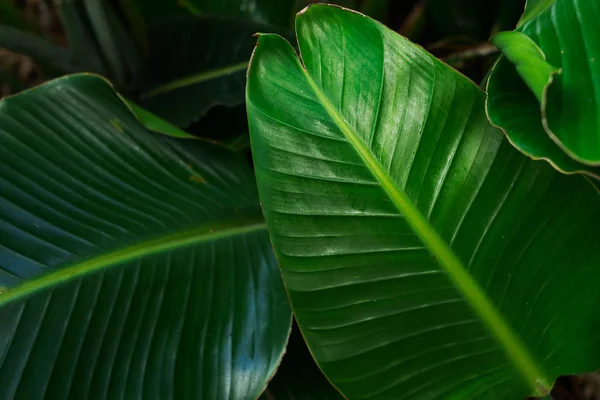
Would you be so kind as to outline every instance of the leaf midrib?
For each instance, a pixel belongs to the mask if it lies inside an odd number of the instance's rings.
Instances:
[[[212,242],[225,238],[266,230],[266,223],[258,218],[254,219],[227,223],[214,223],[182,232],[152,239],[90,258],[40,276],[4,292],[0,292],[0,307],[28,296],[46,288],[58,285],[85,275],[129,262],[134,260],[164,252],[202,243]]]
[[[320,103],[362,159],[366,166],[378,181],[395,206],[429,250],[436,258],[439,264],[453,282],[455,286],[489,329],[527,383],[536,395],[545,395],[551,387],[551,380],[542,372],[524,344],[504,319],[451,249],[437,233],[408,197],[397,185],[356,132],[348,124],[327,96],[315,82],[296,56],[296,61]]]
[[[248,65],[248,61],[245,61],[217,69],[205,71],[174,80],[161,85],[141,95],[141,98],[145,100],[155,97],[159,95],[189,86],[201,83],[209,80],[216,79],[242,71],[247,69]]]

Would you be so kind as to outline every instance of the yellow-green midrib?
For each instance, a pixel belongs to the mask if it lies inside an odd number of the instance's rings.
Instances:
[[[514,332],[496,308],[448,245],[437,233],[408,197],[398,186],[365,144],[360,136],[347,123],[340,113],[298,60],[298,65],[304,74],[317,99],[378,181],[395,206],[436,259],[449,278],[480,319],[487,327],[505,352],[515,368],[535,394],[541,395],[551,387],[551,382],[541,370],[523,342]]]
[[[265,221],[248,221],[243,224],[214,224],[210,227],[201,227],[183,232],[149,240],[89,258],[61,268],[27,281],[19,285],[0,293],[0,307],[21,299],[46,288],[58,285],[79,277],[146,257],[194,245],[211,242],[234,236],[248,234],[266,229]]]

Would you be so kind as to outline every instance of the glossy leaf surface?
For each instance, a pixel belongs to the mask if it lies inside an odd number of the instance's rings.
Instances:
[[[38,399],[173,398],[182,399],[257,398],[275,370],[284,349],[290,327],[290,310],[259,208],[252,175],[244,160],[225,148],[197,140],[176,139],[145,130],[104,80],[87,74],[60,79],[0,102],[0,157],[3,172],[0,181],[0,245],[0,399]]]
[[[547,392],[558,375],[595,369],[599,367],[597,334],[600,320],[594,305],[599,299],[600,240],[596,234],[600,213],[600,196],[585,178],[562,176],[545,163],[536,162],[518,153],[485,118],[484,95],[473,83],[387,28],[360,14],[329,6],[313,6],[296,18],[301,61],[287,42],[276,35],[261,35],[249,69],[247,100],[253,154],[262,206],[296,317],[315,359],[333,384],[349,399],[517,399]]]
[[[488,113],[492,122],[504,129],[511,140],[520,150],[533,157],[549,159],[559,170],[570,173],[582,170],[589,174],[598,175],[600,161],[600,61],[600,8],[596,0],[558,0],[554,1],[531,1],[528,5],[518,30],[538,46],[545,62],[558,70],[556,74],[548,75],[544,68],[532,69],[530,75],[526,76],[505,59],[499,61],[491,75],[488,85]],[[530,52],[514,49],[526,40],[514,34],[511,45],[504,43],[499,46],[514,64],[521,65],[531,63],[532,57]],[[533,78],[546,82],[543,86],[529,84]],[[522,78],[535,96],[529,96],[527,87],[517,83]]]

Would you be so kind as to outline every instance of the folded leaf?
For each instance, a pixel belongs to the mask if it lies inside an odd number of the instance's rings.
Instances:
[[[522,78],[530,88],[531,76],[524,75],[524,70],[506,65],[506,60],[500,60],[491,74],[488,85],[488,113],[492,122],[504,129],[513,143],[525,153],[534,157],[547,159],[560,170],[569,173],[583,171],[588,174],[599,175],[600,158],[600,87],[600,8],[595,0],[541,0],[529,2],[516,33],[512,37],[524,42],[521,36],[525,35],[538,46],[547,63],[560,71],[540,87],[532,89],[537,99],[528,96],[526,90],[519,89],[514,82]],[[505,54],[511,53],[509,59],[514,63],[520,64],[531,58],[528,52],[505,46],[500,46]],[[544,72],[532,70],[533,74],[548,75]],[[584,165],[578,166],[566,157]],[[529,111],[519,113],[519,109]],[[566,153],[561,157],[559,151]]]
[[[261,35],[249,68],[247,103],[253,153],[261,202],[297,321],[317,362],[334,385],[349,399],[516,399],[548,392],[556,376],[599,368],[597,333],[600,321],[595,305],[600,299],[597,284],[600,274],[600,239],[596,233],[600,212],[600,195],[585,178],[565,176],[518,153],[485,118],[483,93],[471,82],[412,43],[363,15],[329,6],[313,6],[296,18],[301,60],[286,41],[276,35]]]
[[[12,399],[257,398],[274,372],[284,349],[290,327],[290,310],[257,201],[252,174],[243,159],[225,148],[202,141],[178,139],[146,131],[104,80],[87,74],[60,79],[0,102],[0,158],[2,165],[0,188],[0,399]]]

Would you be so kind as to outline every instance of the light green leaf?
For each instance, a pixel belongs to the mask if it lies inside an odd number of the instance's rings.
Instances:
[[[502,32],[489,39],[515,67],[521,77],[525,82],[541,104],[543,100],[545,89],[552,81],[555,74],[560,73],[559,69],[551,65],[546,61],[544,53],[540,49],[529,37],[520,32]]]
[[[275,371],[286,343],[292,317],[256,197],[254,178],[244,159],[223,147],[196,140],[182,140],[150,132],[143,127],[104,80],[87,74],[60,79],[0,102],[0,159],[3,164],[0,185],[0,399],[56,399],[179,398],[184,399],[257,398]]]
[[[174,137],[185,139],[197,139],[195,136],[191,135],[172,124],[158,117],[131,101],[125,100],[126,103],[140,122],[146,129],[159,133],[165,134]]]
[[[584,177],[567,177],[518,153],[487,120],[484,111],[484,93],[471,82],[412,43],[363,15],[329,6],[313,6],[296,18],[301,61],[287,42],[276,35],[261,35],[248,72],[247,102],[253,154],[261,202],[295,316],[317,362],[334,385],[349,399],[516,399],[548,393],[556,376],[597,369],[600,344],[596,334],[600,321],[595,305],[600,299],[597,284],[600,274],[600,239],[596,233],[600,212],[600,195]]]
[[[597,176],[600,163],[600,92],[600,8],[596,0],[558,0],[529,2],[526,14],[517,32],[509,34],[514,43],[524,43],[528,40],[527,49],[535,44],[549,65],[561,71],[553,76],[539,57],[534,61],[533,53],[514,47],[510,51],[505,42],[501,47],[504,52],[509,51],[511,63],[528,64],[532,67],[528,76],[522,68],[513,67],[501,60],[491,74],[488,85],[488,113],[492,122],[505,130],[507,135],[516,146],[530,156],[547,159],[560,170],[569,173],[580,171]],[[533,88],[537,100],[519,90],[513,82],[522,78],[531,89],[531,79],[536,73],[540,80]],[[533,111],[528,113],[506,111],[520,109]],[[547,83],[540,87],[544,79]]]

